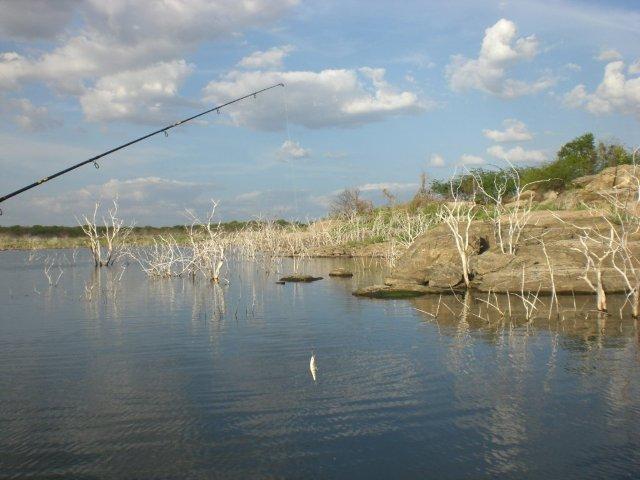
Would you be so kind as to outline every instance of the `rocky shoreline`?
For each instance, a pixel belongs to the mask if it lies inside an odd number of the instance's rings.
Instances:
[[[514,253],[504,253],[498,246],[494,224],[489,220],[475,220],[469,223],[467,252],[470,282],[468,288],[476,291],[502,293],[535,292],[541,294],[563,294],[594,293],[594,285],[601,285],[605,293],[629,292],[629,285],[614,264],[614,254],[607,254],[606,235],[626,236],[625,245],[633,258],[640,258],[640,232],[626,230],[607,217],[609,213],[601,199],[624,197],[628,215],[636,215],[637,200],[630,189],[635,173],[632,166],[605,169],[600,175],[578,179],[578,189],[553,197],[566,205],[569,196],[574,206],[590,204],[595,209],[569,210],[533,210],[521,232],[518,246]],[[355,291],[355,295],[371,297],[392,297],[450,293],[465,290],[461,257],[450,229],[446,224],[439,224],[418,238],[400,258],[392,272],[382,285],[369,286]],[[589,251],[584,252],[585,232],[591,232]],[[509,228],[509,218],[500,218],[503,230]],[[594,259],[602,258],[595,269]],[[630,196],[633,202],[626,202]]]

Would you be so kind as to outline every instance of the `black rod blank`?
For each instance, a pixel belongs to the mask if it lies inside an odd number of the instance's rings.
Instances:
[[[13,192],[0,197],[0,204],[8,199],[42,184],[89,163],[93,163],[97,166],[97,160],[110,154],[146,139],[161,133],[165,133],[169,130],[190,121],[214,111],[218,112],[222,108],[253,96],[255,99],[256,95],[279,86],[285,86],[282,82],[269,87],[261,89],[230,101],[197,114],[145,135],[116,147],[105,152],[95,156],[64,169]]]

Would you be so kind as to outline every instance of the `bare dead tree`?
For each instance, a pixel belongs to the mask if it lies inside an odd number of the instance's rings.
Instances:
[[[460,258],[464,283],[466,288],[470,288],[469,244],[470,237],[469,233],[471,225],[476,215],[476,209],[474,205],[461,201],[456,191],[453,186],[453,179],[451,182],[451,194],[454,201],[442,204],[437,215],[437,219],[447,225],[455,243],[456,249]]]
[[[110,266],[125,254],[125,247],[126,241],[134,226],[124,226],[124,220],[117,217],[118,207],[117,199],[113,199],[113,205],[107,212],[107,217],[102,216],[102,221],[103,225],[99,228],[97,218],[100,205],[97,201],[91,218],[83,214],[82,222],[79,223],[83,231],[88,238],[90,248],[94,261],[95,267]]]
[[[507,254],[515,254],[523,231],[530,221],[533,205],[532,197],[523,200],[522,193],[535,182],[521,185],[520,175],[517,169],[511,166],[508,174],[494,176],[492,192],[488,190],[481,180],[477,172],[467,171],[473,178],[476,188],[490,204],[484,207],[485,212],[492,222],[495,240],[502,253]],[[505,203],[505,197],[512,183],[515,187],[515,192],[509,203]]]
[[[356,188],[347,188],[335,197],[330,206],[330,213],[332,216],[343,217],[349,217],[370,211],[372,209],[372,205],[370,201],[362,199],[360,195],[360,190]]]
[[[583,233],[579,238],[580,246],[572,249],[582,253],[585,258],[585,264],[584,271],[581,277],[596,294],[596,300],[597,310],[605,312],[607,309],[606,292],[603,284],[602,275],[605,262],[613,255],[615,254],[618,248],[614,240],[615,232],[611,226],[609,233],[609,237],[594,232],[593,229],[583,231]],[[594,276],[595,283],[590,280],[590,274]]]
[[[60,263],[57,264],[58,270],[58,275],[55,281],[51,270],[56,264],[57,259],[55,256],[51,257],[47,256],[45,260],[45,264],[43,273],[47,279],[49,286],[53,286],[53,287],[57,286],[64,272],[64,271]]]
[[[212,207],[205,221],[202,221],[190,212],[189,213],[192,219],[191,225],[187,229],[187,233],[193,253],[191,265],[192,271],[199,271],[212,282],[218,282],[220,279],[220,273],[225,261],[225,248],[227,241],[220,229],[220,224],[214,224],[213,220],[218,203],[212,200]]]
[[[389,206],[393,206],[395,204],[396,200],[396,195],[392,194],[387,188],[382,188],[382,193],[385,198],[386,199]]]

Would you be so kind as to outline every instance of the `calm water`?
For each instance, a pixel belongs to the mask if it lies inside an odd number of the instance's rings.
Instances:
[[[632,319],[581,313],[566,318],[509,324],[462,314],[462,303],[448,297],[437,321],[415,309],[435,312],[437,299],[382,301],[355,298],[349,294],[354,286],[382,280],[385,272],[380,268],[364,269],[362,263],[317,259],[302,266],[310,273],[325,275],[332,267],[345,264],[357,272],[353,279],[327,279],[307,285],[275,285],[276,274],[247,263],[230,264],[227,287],[179,279],[149,280],[134,267],[94,271],[82,253],[74,264],[70,252],[50,252],[65,270],[57,286],[51,288],[43,274],[44,253],[37,258],[21,252],[1,252],[0,257],[0,478],[322,478],[638,478],[640,474],[640,356],[637,325]],[[310,377],[309,358],[315,348],[319,370],[317,383]],[[277,269],[290,273],[287,260]],[[55,282],[59,271],[55,265],[50,271]],[[577,299],[578,307],[593,300]],[[476,311],[483,304],[473,298]]]

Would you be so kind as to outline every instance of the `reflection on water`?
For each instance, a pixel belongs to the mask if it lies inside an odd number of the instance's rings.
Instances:
[[[591,312],[593,297],[564,298],[562,315],[549,315],[541,304],[530,319],[515,300],[497,296],[424,297],[407,301],[381,301],[356,298],[349,294],[355,286],[380,282],[386,272],[364,261],[310,260],[299,266],[302,271],[326,277],[313,284],[276,285],[275,281],[293,267],[288,259],[261,266],[242,261],[229,264],[226,285],[188,279],[147,279],[134,267],[94,270],[84,253],[56,252],[63,275],[54,287],[43,274],[47,259],[38,253],[0,252],[0,477],[120,478],[303,477],[574,478],[633,477],[640,468],[640,353],[637,322],[617,314],[621,299],[609,298],[612,316]],[[355,272],[353,279],[328,279],[327,272],[340,265]],[[319,370],[311,367],[310,352],[315,353]]]

